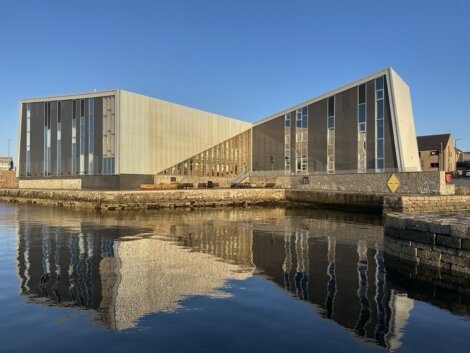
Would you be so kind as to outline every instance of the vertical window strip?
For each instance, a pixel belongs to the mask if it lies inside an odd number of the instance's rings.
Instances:
[[[85,174],[85,164],[86,134],[86,128],[85,105],[85,100],[81,98],[80,103],[80,118],[79,125],[80,123],[79,145],[80,154],[79,161],[80,165],[79,166],[80,169],[79,172],[81,175]]]
[[[367,168],[367,132],[366,115],[367,111],[366,100],[366,86],[367,85],[363,84],[358,87],[358,172],[366,172]]]
[[[308,106],[296,110],[296,144],[295,148],[296,156],[296,172],[302,173],[303,172],[307,172],[308,168]]]
[[[44,176],[48,176],[51,175],[51,136],[50,113],[50,102],[45,102],[44,105],[44,146],[43,153],[44,151],[43,166]]]
[[[88,174],[94,175],[94,118],[94,98],[90,98],[88,107],[89,109],[89,115],[88,113],[89,120],[88,149]]]
[[[384,158],[384,84],[385,76],[377,77],[375,81],[376,115],[376,149],[375,147],[376,155],[376,171],[383,171],[385,167]]]
[[[289,113],[284,116],[285,136],[285,157],[284,155],[285,163],[285,171],[290,172],[291,170],[291,139],[291,114]]]
[[[62,131],[61,126],[61,101],[57,102],[57,158],[57,169],[56,173],[59,177],[62,173],[62,156],[61,149],[62,145],[61,132]]]
[[[108,97],[104,97],[103,100],[103,174],[115,174],[115,118],[114,103],[115,101],[113,96]]]
[[[71,159],[72,175],[77,174],[76,159],[76,119],[77,121],[76,112],[76,102],[77,101],[73,100],[72,105],[72,153]]]
[[[328,98],[327,117],[327,173],[335,173],[335,96],[333,96]]]
[[[31,170],[30,149],[30,145],[31,125],[31,104],[27,102],[26,107],[26,165],[25,170],[26,176],[30,176],[31,174]]]

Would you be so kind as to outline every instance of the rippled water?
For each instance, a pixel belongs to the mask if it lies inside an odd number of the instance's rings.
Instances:
[[[410,281],[407,273],[388,264],[382,253],[383,232],[382,219],[376,217],[302,209],[259,208],[100,214],[93,211],[66,210],[37,206],[0,204],[0,352],[128,352],[132,351],[193,352],[292,352],[296,351],[341,352],[389,351],[406,352],[468,352],[470,299],[461,293],[470,293],[469,287],[459,291],[437,289],[432,278]]]

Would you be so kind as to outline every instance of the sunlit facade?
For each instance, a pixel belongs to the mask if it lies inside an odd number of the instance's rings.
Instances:
[[[114,90],[72,95],[23,100],[21,105],[18,173],[20,188],[34,188],[37,180],[48,180],[40,187],[61,188],[88,188],[133,189],[144,183],[153,183],[158,175],[209,178],[224,177],[228,183],[249,172],[273,172],[283,174],[301,174],[372,173],[392,171],[421,171],[416,141],[409,88],[392,69],[386,69],[268,117],[254,124],[121,90]]]

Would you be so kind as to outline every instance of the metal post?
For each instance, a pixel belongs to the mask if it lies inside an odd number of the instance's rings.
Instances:
[[[8,157],[11,157],[10,148],[10,142],[14,140],[12,139],[8,139]]]

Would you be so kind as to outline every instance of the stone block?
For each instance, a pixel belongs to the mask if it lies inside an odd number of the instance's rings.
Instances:
[[[459,256],[455,256],[446,254],[442,254],[441,261],[444,262],[463,267],[466,267],[470,269],[470,259]]]
[[[439,263],[441,260],[441,256],[442,256],[440,252],[430,250],[418,249],[417,251],[417,255],[420,259],[425,259],[433,261],[437,263]]]
[[[415,258],[417,257],[417,249],[413,247],[401,247],[400,257],[401,256],[405,256]]]
[[[429,244],[433,244],[434,242],[435,235],[433,233],[417,231],[418,230],[409,230],[407,229],[400,232],[400,238],[406,240],[422,243]]]
[[[429,231],[429,227],[428,222],[419,219],[407,218],[405,221],[405,225],[406,229],[415,230],[417,230],[423,232],[427,232]]]
[[[456,249],[460,249],[461,247],[461,239],[449,236],[438,234],[436,237],[436,245],[440,246],[453,248]]]
[[[404,218],[397,215],[387,215],[385,218],[384,227],[387,228],[392,227],[390,228],[403,229],[405,228],[405,220]]]
[[[461,248],[466,250],[470,250],[470,239],[462,239]]]
[[[455,255],[459,255],[458,254],[459,249],[451,248],[442,246],[434,245],[433,247],[433,251],[435,251],[439,252],[443,254]]]
[[[384,230],[385,235],[391,237],[400,239],[401,237],[401,230],[397,228],[387,227],[385,227]]]
[[[449,235],[450,233],[450,225],[447,224],[443,224],[431,222],[429,224],[429,231],[433,233],[440,234]]]
[[[454,237],[457,237],[466,239],[470,239],[470,227],[469,225],[462,222],[463,223],[455,223],[450,226],[450,235]]]
[[[452,273],[457,275],[461,274],[470,275],[470,268],[468,267],[456,265],[452,265],[451,268]]]
[[[434,267],[439,267],[440,265],[440,261],[436,261],[431,259],[419,258],[419,265],[424,265]]]

